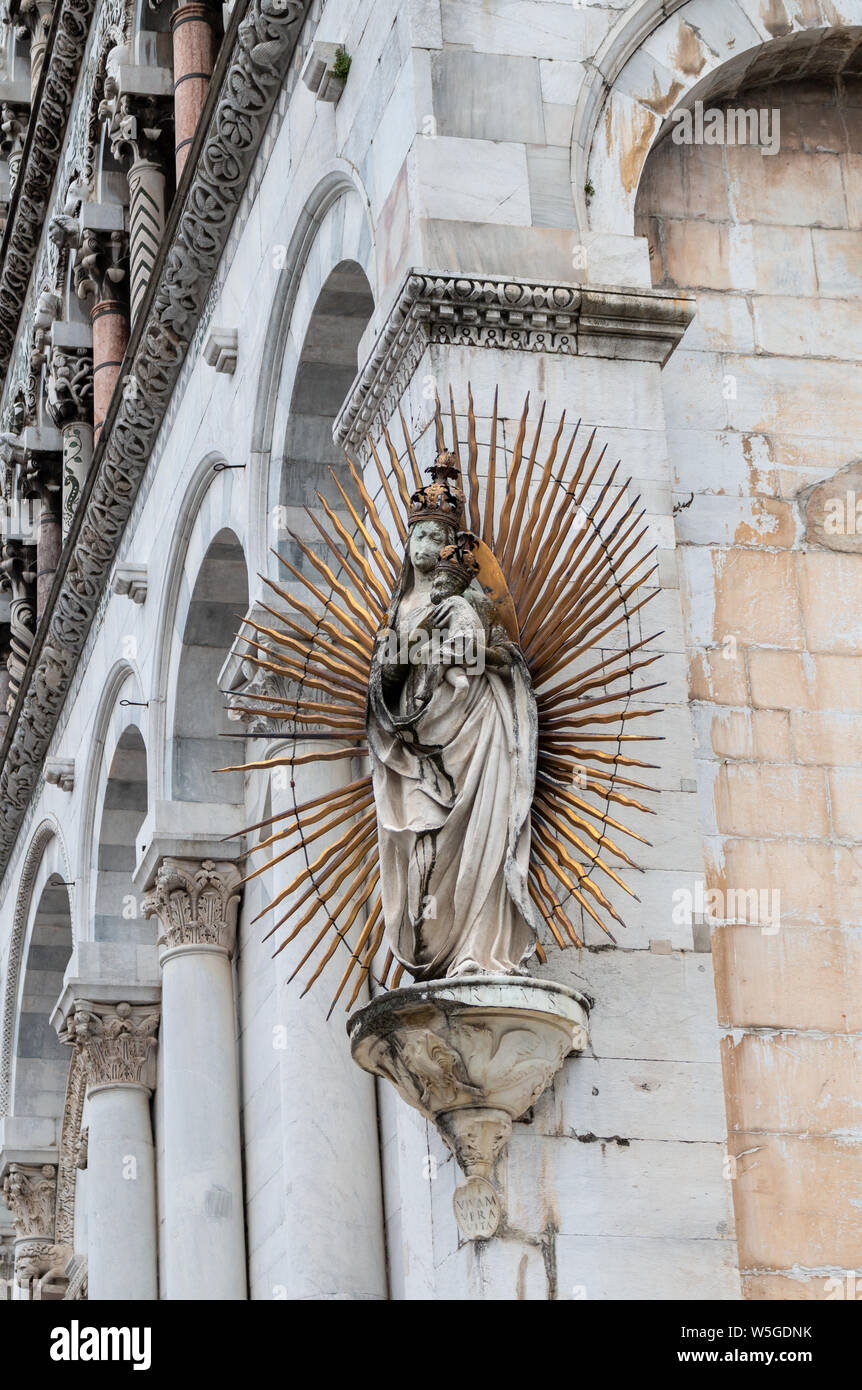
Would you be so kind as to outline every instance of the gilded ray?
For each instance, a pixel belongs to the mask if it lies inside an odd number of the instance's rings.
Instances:
[[[608,921],[624,925],[618,909],[596,880],[638,901],[625,875],[639,866],[617,839],[649,843],[620,816],[655,814],[639,797],[654,789],[626,773],[656,766],[627,752],[627,745],[656,739],[638,726],[659,711],[644,701],[663,681],[635,686],[634,676],[657,661],[656,638],[641,636],[638,615],[657,590],[641,499],[629,497],[631,479],[618,482],[620,463],[609,468],[595,428],[580,446],[581,421],[567,431],[565,413],[548,426],[543,403],[531,427],[529,395],[522,405],[502,484],[495,473],[506,453],[496,390],[490,403],[488,445],[480,447],[474,396],[468,384],[465,438],[459,438],[455,393],[450,388],[445,416],[438,398],[430,419],[438,450],[449,447],[461,469],[466,523],[488,548],[525,655],[538,705],[538,748],[528,889],[548,940],[560,948],[583,944],[583,923],[594,923],[613,940]],[[338,512],[322,495],[307,513],[319,541],[316,548],[290,533],[305,562],[302,569],[280,556],[292,589],[266,579],[272,598],[265,621],[245,620],[241,633],[254,666],[288,681],[288,694],[252,692],[241,701],[288,731],[289,749],[238,770],[301,768],[324,762],[345,764],[342,786],[292,804],[248,829],[268,834],[252,851],[265,857],[246,880],[273,872],[268,936],[284,930],[276,952],[311,933],[290,978],[310,967],[303,993],[340,959],[330,1011],[343,998],[348,1010],[373,978],[379,988],[398,988],[405,970],[385,944],[376,819],[365,741],[364,706],[375,637],[391,605],[406,542],[411,494],[423,485],[417,447],[399,410],[404,466],[387,428],[370,446],[367,468],[347,459],[351,489],[330,469],[340,500]],[[279,881],[279,867],[299,854],[305,861],[286,885]],[[328,741],[336,747],[304,752],[304,741]],[[614,650],[602,646],[615,633]]]

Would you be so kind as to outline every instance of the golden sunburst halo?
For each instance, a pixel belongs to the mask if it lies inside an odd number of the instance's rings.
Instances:
[[[628,745],[657,737],[634,730],[631,722],[660,712],[630,702],[664,683],[635,686],[632,679],[661,655],[646,650],[659,634],[632,641],[631,620],[658,591],[638,592],[656,571],[639,496],[626,504],[631,478],[618,483],[619,462],[608,471],[594,431],[582,442],[580,421],[567,435],[564,412],[539,461],[545,412],[542,405],[532,439],[527,441],[529,395],[524,402],[504,480],[496,478],[500,427],[495,390],[484,486],[479,479],[479,449],[472,392],[468,386],[467,439],[460,441],[454,399],[449,392],[451,449],[466,481],[465,500],[470,528],[490,552],[508,591],[504,598],[532,677],[538,712],[537,768],[531,819],[530,895],[556,946],[584,945],[566,908],[573,903],[613,941],[609,920],[625,925],[601,886],[603,878],[636,898],[618,868],[639,868],[617,839],[649,842],[610,813],[615,807],[653,815],[653,811],[629,793],[654,790],[626,772],[656,766],[630,755]],[[290,532],[309,571],[277,557],[306,598],[266,578],[273,603],[260,605],[273,624],[246,618],[242,633],[251,663],[294,684],[297,693],[288,697],[244,694],[259,713],[292,727],[293,751],[227,771],[296,767],[326,761],[366,759],[365,704],[375,636],[385,622],[401,565],[395,544],[405,545],[410,496],[422,486],[415,446],[399,411],[405,449],[399,454],[387,429],[378,448],[369,438],[370,465],[380,483],[373,496],[358,465],[346,460],[358,504],[331,474],[353,528],[352,534],[322,495],[316,494],[327,524],[306,507],[330,563]],[[276,917],[266,937],[288,926],[276,955],[317,919],[318,930],[290,978],[315,959],[305,994],[343,945],[349,955],[329,1012],[354,980],[345,1008],[350,1009],[371,974],[382,987],[397,987],[404,972],[389,950],[378,968],[385,932],[371,772],[347,783],[261,821],[248,830],[272,830],[254,849],[269,856],[243,880],[255,879],[303,848],[306,864],[260,913]],[[323,752],[296,752],[302,738],[341,744]],[[585,664],[622,625],[623,641],[591,664]],[[438,450],[446,448],[444,420],[438,399],[434,416]]]

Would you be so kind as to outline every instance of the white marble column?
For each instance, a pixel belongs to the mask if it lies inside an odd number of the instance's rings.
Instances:
[[[170,1300],[245,1300],[247,1287],[234,997],[231,960],[235,942],[239,873],[233,863],[163,858],[154,885],[143,904],[144,914],[159,917],[162,978],[162,1015],[165,1219],[164,1296]]]
[[[331,995],[346,961],[345,949],[327,977],[301,999],[302,986],[314,968],[311,964],[291,983],[290,975],[323,925],[323,914],[319,912],[292,944],[276,957],[275,967],[279,983],[279,1051],[283,1145],[282,1195],[286,1243],[284,1282],[287,1299],[387,1299],[387,1283],[377,1110],[374,1081],[353,1063],[347,1039],[345,1004],[353,984],[327,1019]],[[345,763],[321,762],[292,768],[293,791],[275,773],[272,779],[272,814],[288,811],[291,806],[348,782]],[[301,848],[278,868],[277,887],[284,886],[304,861]],[[301,753],[330,750],[332,745],[306,741],[296,745]],[[279,939],[255,947],[271,955]],[[358,1003],[368,1002],[365,988]]]
[[[132,324],[134,322],[148,285],[164,233],[165,223],[165,176],[160,164],[152,160],[138,159],[129,170],[130,206],[130,303]]]
[[[2,1186],[2,1197],[13,1218],[15,1231],[13,1301],[30,1301],[39,1295],[39,1281],[51,1269],[62,1254],[54,1244],[56,1189],[56,1165],[51,1163],[38,1164],[11,1162],[5,1173]]]
[[[155,1037],[159,1020],[158,1006],[104,1005],[76,999],[64,1038],[81,1049],[88,1083],[88,1220],[87,1225],[88,1295],[90,1300],[148,1301],[158,1299],[155,1164],[149,1100],[155,1080]]]

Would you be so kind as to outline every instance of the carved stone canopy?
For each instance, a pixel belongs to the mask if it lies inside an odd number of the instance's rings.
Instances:
[[[499,1194],[490,1181],[494,1166],[510,1138],[513,1120],[522,1116],[546,1091],[568,1055],[587,1046],[588,1003],[582,994],[554,982],[509,976],[474,975],[414,985],[384,994],[351,1017],[348,1024],[353,1058],[363,1069],[389,1079],[403,1099],[435,1124],[469,1180],[455,1192],[455,1214],[462,1233],[468,1239],[493,1236],[503,1215]]]
[[[235,863],[164,858],[157,872],[154,886],[143,900],[142,910],[145,917],[158,916],[161,928],[159,943],[169,950],[188,945],[218,947],[232,954],[235,945],[237,912],[240,899],[239,889],[240,873]]]

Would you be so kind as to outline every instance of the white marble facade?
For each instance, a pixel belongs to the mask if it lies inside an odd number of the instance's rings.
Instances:
[[[29,1230],[66,1262],[87,1258],[90,1299],[738,1299],[740,1291],[709,934],[671,916],[673,894],[704,875],[662,372],[687,324],[686,303],[652,291],[647,241],[634,233],[634,202],[641,170],[669,107],[727,68],[806,27],[788,0],[788,29],[776,39],[754,0],[635,0],[627,5],[555,0],[314,0],[153,450],[48,749],[50,764],[26,807],[0,888],[0,1163],[3,1173],[51,1170],[66,1207],[62,1230]],[[346,446],[403,409],[412,428],[426,425],[434,386],[463,402],[468,381],[486,431],[495,385],[511,416],[525,395],[596,428],[644,501],[658,555],[658,594],[642,630],[664,654],[657,815],[621,947],[552,953],[536,973],[591,995],[590,1042],[514,1132],[497,1174],[507,1221],[491,1242],[464,1242],[452,1216],[456,1164],[431,1124],[351,1062],[343,1013],[287,981],[300,954],[294,946],[274,959],[257,917],[291,863],[237,890],[245,850],[243,828],[278,810],[287,794],[283,777],[213,771],[280,747],[266,721],[227,719],[219,683],[243,681],[231,651],[238,618],[263,597],[259,574],[277,575],[273,546],[291,555],[288,528],[314,538],[304,509]],[[570,345],[548,351],[544,321],[490,339],[484,310],[449,333],[445,290],[438,333],[405,312],[412,269],[449,279],[582,288]],[[353,62],[337,103],[308,88],[299,71],[313,43],[343,45]],[[220,904],[216,938],[170,924],[170,890],[196,903],[202,876]],[[296,769],[299,791],[315,796],[341,775],[326,763]],[[650,63],[666,82],[653,114],[637,96]],[[138,1067],[121,1075],[105,1054],[134,1037]],[[833,23],[862,24],[862,4],[836,0]],[[705,40],[697,63],[679,41],[682,18]],[[0,1205],[0,1252],[24,1237]],[[86,1167],[68,1158],[88,1130]],[[131,1159],[138,1177],[126,1185],[118,1168]]]

